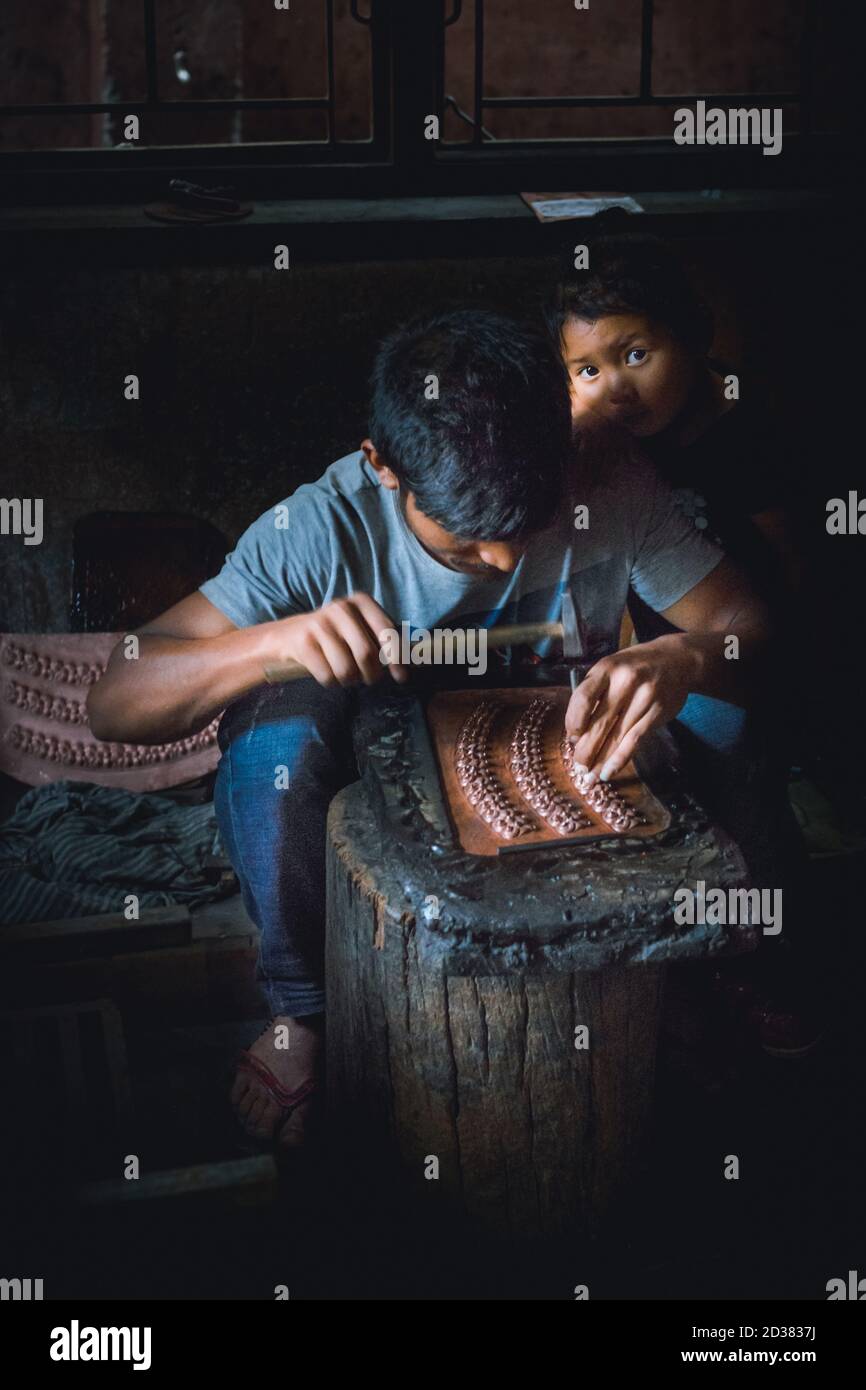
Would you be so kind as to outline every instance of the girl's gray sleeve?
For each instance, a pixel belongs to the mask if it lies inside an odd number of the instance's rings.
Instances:
[[[664,612],[693,588],[724,559],[724,553],[718,545],[708,540],[678,505],[670,488],[650,464],[637,469],[632,492],[634,526],[633,535],[634,555],[630,578],[631,586],[641,599],[657,612]]]

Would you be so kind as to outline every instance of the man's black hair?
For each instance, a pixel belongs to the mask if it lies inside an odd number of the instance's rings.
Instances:
[[[674,252],[663,242],[651,236],[623,234],[586,239],[589,265],[585,270],[575,269],[573,247],[546,306],[545,315],[549,330],[558,348],[563,325],[568,318],[575,317],[593,323],[603,317],[616,314],[640,315],[663,325],[684,345],[702,356],[709,351],[713,335],[713,314],[691,284]]]
[[[518,540],[550,525],[562,497],[564,468],[571,448],[570,410],[566,377],[559,358],[544,334],[497,313],[474,309],[445,312],[407,324],[390,335],[380,346],[373,371],[370,435],[376,450],[414,499],[419,511],[458,537],[477,540]]]

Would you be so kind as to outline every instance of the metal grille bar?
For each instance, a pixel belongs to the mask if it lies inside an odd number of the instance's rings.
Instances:
[[[146,67],[147,100],[149,104],[155,106],[158,102],[157,38],[156,29],[156,23],[155,0],[144,0],[145,57]]]
[[[537,108],[548,109],[609,106],[617,107],[660,106],[684,103],[693,103],[698,99],[704,99],[713,105],[731,102],[755,102],[759,97],[761,101],[796,102],[800,97],[798,90],[789,92],[729,93],[656,95],[645,98],[640,96],[536,97],[484,97],[481,102],[482,109],[497,108]]]
[[[326,0],[325,10],[326,28],[326,34],[327,102],[327,108],[328,116],[327,120],[328,142],[329,146],[334,147],[336,133],[335,112],[335,76],[334,53],[334,19],[333,0]]]
[[[484,54],[484,0],[475,0],[475,41],[474,64],[474,121],[473,144],[480,145],[483,139],[482,119],[484,100],[483,88]]]
[[[275,109],[330,109],[329,97],[318,98],[274,98],[270,99],[236,98],[192,100],[177,100],[88,103],[49,103],[21,105],[17,104],[0,106],[0,115],[102,114],[117,111],[133,114],[157,111],[168,112],[187,110],[200,111],[210,111],[244,109],[260,110]]]
[[[640,96],[644,99],[652,98],[652,56],[653,38],[654,0],[642,0],[641,51],[640,76]]]

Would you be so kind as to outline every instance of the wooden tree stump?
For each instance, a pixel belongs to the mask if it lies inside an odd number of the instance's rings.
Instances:
[[[641,767],[673,813],[673,825],[653,842],[625,842],[484,858],[461,851],[448,822],[419,700],[399,694],[368,700],[354,732],[363,779],[338,794],[328,814],[327,1069],[331,1113],[350,1144],[389,1148],[419,1187],[438,1162],[438,1190],[453,1206],[490,1231],[519,1238],[595,1232],[635,1171],[650,1116],[665,962],[754,949],[756,927],[676,926],[672,920],[674,890],[701,877],[714,886],[740,886],[747,878],[737,847],[715,827],[677,778],[672,741],[661,735]]]

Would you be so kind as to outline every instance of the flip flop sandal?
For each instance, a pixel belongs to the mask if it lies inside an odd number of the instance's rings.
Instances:
[[[317,1081],[310,1077],[292,1092],[284,1087],[265,1064],[247,1050],[241,1052],[237,1062],[237,1070],[248,1072],[258,1080],[266,1092],[278,1103],[281,1112],[275,1124],[273,1138],[277,1140],[286,1121],[307,1098],[320,1090]]]

